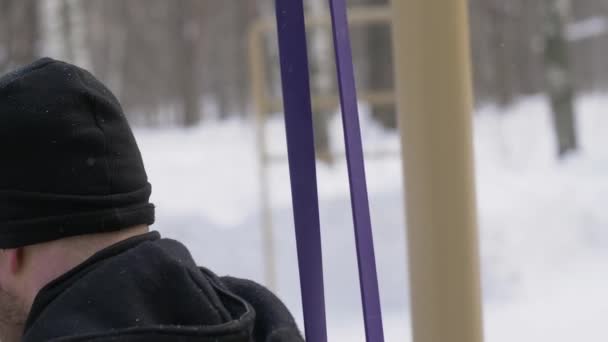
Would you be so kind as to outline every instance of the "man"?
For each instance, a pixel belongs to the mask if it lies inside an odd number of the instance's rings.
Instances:
[[[154,207],[149,201],[151,190],[137,145],[120,106],[114,96],[88,72],[69,64],[46,58],[0,78],[0,338],[1,342],[24,341],[216,341],[220,342],[261,341],[303,341],[291,315],[282,303],[266,289],[252,282],[228,277],[220,278],[205,269],[197,267],[187,249],[177,241],[161,238],[157,232],[149,232],[147,227],[154,222]]]

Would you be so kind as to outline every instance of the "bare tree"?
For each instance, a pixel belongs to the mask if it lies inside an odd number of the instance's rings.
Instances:
[[[179,51],[176,55],[176,68],[179,79],[177,81],[182,111],[182,124],[185,126],[192,126],[198,123],[201,118],[200,105],[201,92],[199,78],[200,78],[199,67],[199,56],[197,47],[201,37],[201,28],[199,19],[203,9],[204,2],[193,0],[177,0],[176,7],[177,12],[173,24],[173,39],[175,51]]]
[[[562,157],[577,149],[577,140],[574,113],[574,90],[568,53],[568,44],[566,38],[565,29],[570,10],[570,0],[545,0],[545,12],[546,16],[545,27],[545,44],[544,55],[546,88],[553,113],[553,119],[558,148],[558,155]]]
[[[31,62],[38,54],[39,22],[37,0],[24,0],[20,1],[8,0],[0,0],[0,71]]]
[[[335,81],[333,45],[331,32],[328,27],[321,26],[309,30],[309,36],[308,43],[310,47],[311,83],[311,90],[313,95],[326,95],[336,92]],[[315,145],[317,158],[328,163],[333,163],[333,158],[330,146],[330,138],[328,126],[330,116],[333,114],[331,110],[321,110],[317,108],[313,108],[313,117]],[[310,0],[307,4],[310,15],[314,17],[325,16],[328,10],[326,1],[322,0]]]
[[[384,91],[392,89],[394,86],[393,73],[392,46],[390,34],[390,27],[385,24],[375,24],[368,27],[366,40],[367,50],[367,86],[370,91]],[[397,125],[396,118],[396,110],[394,105],[375,105],[371,107],[372,112],[372,116],[386,128],[395,129]],[[366,5],[377,6],[389,6],[388,0],[366,0]]]

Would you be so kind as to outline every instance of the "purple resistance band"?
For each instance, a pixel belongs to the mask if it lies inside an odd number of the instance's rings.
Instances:
[[[345,0],[329,0],[331,11],[335,52],[341,103],[343,123],[351,196],[351,202],[355,232],[360,284],[366,336],[368,342],[379,342],[384,341],[380,303],[369,205],[368,198],[360,127],[353,65]]]
[[[306,337],[309,342],[323,342],[327,340],[324,299],[319,213],[314,147],[314,141],[304,14],[302,0],[276,0],[276,9],[288,151],[298,255]],[[366,336],[368,342],[380,342],[384,340],[368,199],[354,75],[345,0],[330,0],[342,111],[353,215]]]
[[[325,313],[322,258],[314,142],[306,37],[303,4],[302,0],[276,0],[276,11],[285,119],[295,228],[305,331],[307,342],[327,342]]]

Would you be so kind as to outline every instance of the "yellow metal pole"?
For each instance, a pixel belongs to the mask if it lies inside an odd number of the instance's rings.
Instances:
[[[267,108],[267,104],[265,98],[265,78],[266,74],[264,65],[262,25],[258,24],[253,26],[249,33],[248,45],[249,53],[249,68],[253,102],[255,113],[257,153],[258,157],[258,171],[260,191],[261,217],[262,249],[265,268],[265,285],[273,291],[277,290],[276,258],[275,254],[274,233],[272,222],[272,214],[270,204],[269,173],[267,165],[268,163],[268,155],[266,147],[265,116]]]
[[[394,44],[395,48],[397,99],[404,165],[412,311],[412,323],[414,342],[479,342],[483,340],[480,289],[478,245],[472,138],[472,96],[468,22],[468,5],[466,0],[392,0]]]

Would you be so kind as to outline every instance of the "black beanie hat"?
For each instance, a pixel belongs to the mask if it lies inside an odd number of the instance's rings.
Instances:
[[[77,235],[112,231],[154,222],[154,207],[149,201],[151,189],[136,142],[118,101],[105,86],[85,70],[66,63],[44,58],[0,78],[0,248],[13,248]]]

